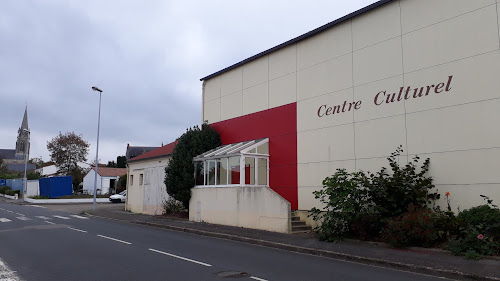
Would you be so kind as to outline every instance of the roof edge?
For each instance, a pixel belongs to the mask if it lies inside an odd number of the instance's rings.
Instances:
[[[214,73],[200,79],[200,81],[204,81],[212,78],[233,69],[264,56],[275,51],[283,48],[313,36],[321,32],[334,26],[344,22],[364,13],[379,7],[383,5],[393,1],[394,0],[381,0],[351,13],[338,19],[317,28],[290,40],[257,54],[232,65]]]
[[[145,158],[138,159],[134,160],[130,160],[126,161],[129,163],[134,162],[139,162],[145,160],[143,161],[148,160],[150,160],[158,158],[168,157],[173,155],[173,153],[169,153],[171,154],[167,154],[161,155],[153,156]]]

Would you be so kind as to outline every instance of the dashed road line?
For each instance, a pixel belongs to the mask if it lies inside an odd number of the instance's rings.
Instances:
[[[15,212],[8,210],[4,210],[11,213],[13,213]]]
[[[77,215],[70,215],[73,217],[81,219],[87,219],[89,218]]]
[[[149,248],[151,249],[148,250],[155,252],[172,257],[183,260],[198,264],[208,267],[211,267],[212,265],[205,263],[194,260],[187,258],[186,258],[172,254],[157,250]]]
[[[0,222],[9,222],[12,221],[6,218],[0,218]]]
[[[249,278],[252,279],[260,281],[268,281],[268,280],[256,277],[252,276]]]
[[[26,221],[27,220],[31,220],[31,219],[24,216],[19,216],[21,217],[16,217],[17,219]]]
[[[44,216],[35,216],[38,218],[46,220],[53,219],[45,216]]]
[[[54,225],[55,223],[48,221],[44,221],[49,224]]]
[[[101,235],[98,235],[96,236],[111,240],[122,243],[129,245],[133,244],[132,243],[117,239]]]
[[[16,214],[21,216],[25,216],[25,215],[20,213],[16,213]]]
[[[47,207],[36,205],[26,205],[28,206],[41,208],[45,208]]]
[[[62,216],[54,215],[52,216],[54,217],[67,220],[70,219],[70,218]]]
[[[66,227],[69,229],[76,231],[83,232],[83,233],[87,233],[87,231],[82,230],[70,227]]]

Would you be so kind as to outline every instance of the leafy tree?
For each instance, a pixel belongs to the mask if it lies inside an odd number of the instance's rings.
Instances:
[[[35,164],[37,169],[41,168],[42,166],[43,168],[44,160],[43,162],[42,157],[34,157],[29,160],[29,163],[34,164]]]
[[[117,163],[116,165],[115,161],[108,161],[108,165],[107,163],[106,167],[116,168],[117,167]]]
[[[168,167],[166,167],[165,184],[167,188],[167,193],[178,201],[182,202],[185,208],[189,208],[189,202],[191,195],[191,189],[195,186],[193,157],[194,157],[221,145],[221,142],[219,134],[207,124],[203,124],[201,129],[197,126],[187,129],[185,133],[178,139],[178,142],[173,152],[171,161],[169,163]]]
[[[126,168],[126,156],[119,156],[117,157],[116,166],[118,168]]]
[[[5,165],[3,160],[4,159],[0,158],[0,174],[4,174],[8,172],[7,165]]]
[[[51,159],[57,167],[58,173],[68,175],[78,167],[77,162],[86,162],[89,148],[89,143],[83,140],[82,136],[78,135],[73,132],[68,132],[64,134],[60,133],[49,142],[47,142],[47,148],[50,153]]]

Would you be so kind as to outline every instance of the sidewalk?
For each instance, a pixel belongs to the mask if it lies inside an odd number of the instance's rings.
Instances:
[[[95,211],[85,211],[89,215],[156,227],[237,241],[254,244],[296,252],[328,257],[369,264],[385,266],[438,276],[454,278],[463,278],[477,280],[500,280],[500,258],[484,259],[477,261],[467,260],[462,257],[454,256],[445,251],[425,248],[395,249],[388,247],[383,244],[358,241],[345,241],[338,243],[331,243],[319,241],[311,234],[287,234],[204,223],[196,223],[181,219],[177,219],[160,216],[152,216],[136,214],[120,210],[113,210],[99,209]]]

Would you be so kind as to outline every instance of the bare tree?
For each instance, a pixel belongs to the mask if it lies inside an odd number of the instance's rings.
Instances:
[[[64,134],[60,133],[49,142],[47,142],[47,149],[49,150],[51,159],[56,165],[58,173],[68,175],[73,171],[78,168],[78,162],[83,162],[87,161],[87,156],[89,148],[89,143],[83,140],[82,136],[78,135],[73,132],[68,132]]]

